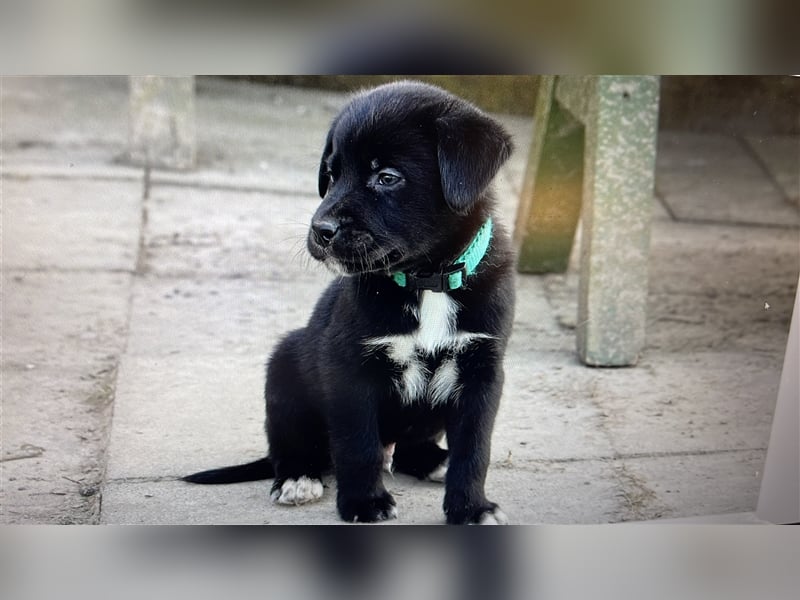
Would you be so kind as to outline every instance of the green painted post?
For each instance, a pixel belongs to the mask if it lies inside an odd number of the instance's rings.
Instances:
[[[518,253],[518,271],[531,273],[564,272],[567,268],[581,206],[581,193],[584,158],[584,129],[580,122],[558,104],[554,97],[555,77],[548,76],[541,79],[535,111],[535,129],[516,220],[514,237]]]
[[[583,181],[582,243],[577,336],[577,349],[582,361],[593,366],[628,366],[636,363],[644,343],[648,276],[648,261],[658,110],[658,77],[602,76],[592,79],[586,118],[586,156]]]

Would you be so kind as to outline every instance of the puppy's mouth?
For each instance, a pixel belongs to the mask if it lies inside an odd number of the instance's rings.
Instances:
[[[320,243],[313,235],[309,236],[308,249],[313,258],[321,262],[328,268],[338,274],[354,275],[359,274],[386,272],[393,270],[393,266],[402,260],[404,252],[397,248],[376,243],[375,239],[370,234],[356,233],[347,235],[347,241],[338,238],[327,244]]]
[[[392,264],[397,262],[402,255],[401,251],[395,250],[391,250],[387,251],[378,249],[374,251],[342,256],[327,252],[322,261],[325,266],[338,273],[352,275],[372,273],[387,272],[392,271]]]

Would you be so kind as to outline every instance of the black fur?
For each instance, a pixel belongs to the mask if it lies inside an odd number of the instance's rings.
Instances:
[[[398,286],[388,274],[397,271],[428,273],[446,269],[465,249],[494,208],[488,184],[511,152],[511,140],[499,125],[470,104],[435,87],[412,82],[398,82],[357,94],[335,119],[328,134],[319,169],[319,192],[323,199],[312,220],[307,246],[313,257],[347,274],[331,283],[318,302],[306,327],[289,333],[276,348],[267,366],[266,395],[269,458],[251,464],[203,472],[185,478],[196,483],[217,483],[275,477],[273,492],[287,480],[304,476],[317,479],[333,467],[338,487],[337,507],[343,520],[369,522],[392,517],[395,501],[382,484],[383,448],[395,442],[394,469],[423,479],[448,459],[443,509],[448,523],[478,522],[497,507],[483,493],[489,461],[491,434],[503,384],[502,362],[514,311],[512,258],[506,233],[496,223],[489,251],[463,288],[447,292],[458,305],[457,331],[491,335],[474,341],[460,352],[447,349],[420,357],[431,374],[446,359],[454,360],[458,370],[458,395],[436,405],[429,401],[429,392],[414,402],[403,402],[397,382],[402,369],[382,351],[368,350],[363,342],[373,337],[412,333],[420,326],[416,313],[422,292]],[[445,432],[449,450],[443,450],[434,442]]]

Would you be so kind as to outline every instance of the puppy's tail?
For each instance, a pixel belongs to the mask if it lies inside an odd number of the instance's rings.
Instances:
[[[184,481],[200,484],[225,484],[260,480],[274,478],[275,474],[273,465],[269,457],[264,458],[245,464],[225,467],[198,472],[181,478]]]

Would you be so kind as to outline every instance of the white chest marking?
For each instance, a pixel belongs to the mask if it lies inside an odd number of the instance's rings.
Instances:
[[[402,377],[398,383],[404,402],[410,403],[425,397],[434,405],[448,400],[460,389],[458,368],[454,358],[446,358],[432,374],[426,367],[420,356],[431,356],[444,352],[454,355],[459,353],[475,340],[492,338],[489,334],[458,332],[455,325],[459,305],[447,294],[423,291],[418,310],[410,309],[418,315],[419,327],[410,334],[381,336],[364,340],[367,351],[383,348],[389,359],[402,368]]]

